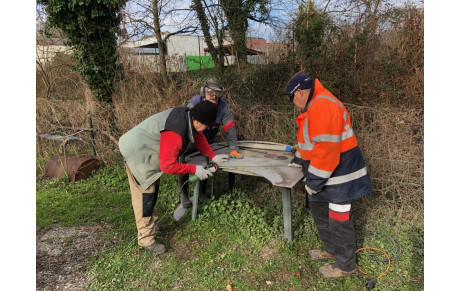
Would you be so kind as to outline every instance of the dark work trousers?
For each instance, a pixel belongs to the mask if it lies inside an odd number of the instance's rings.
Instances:
[[[340,221],[330,217],[329,214],[329,202],[318,202],[310,201],[310,206],[316,227],[317,227],[319,235],[324,245],[324,250],[335,255],[335,267],[336,267],[344,271],[353,271],[356,267],[356,258],[355,253],[356,249],[355,240],[355,232],[352,213],[350,208],[349,219],[344,221]],[[345,204],[351,204],[351,202],[344,203],[336,203],[340,205]]]

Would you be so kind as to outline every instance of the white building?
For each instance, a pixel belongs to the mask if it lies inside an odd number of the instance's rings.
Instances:
[[[205,68],[210,68],[214,66],[213,62],[203,36],[197,35],[172,35],[166,39],[166,59],[167,69],[172,72],[183,71]],[[149,35],[137,40],[122,45],[121,54],[124,60],[130,68],[135,68],[144,67],[150,70],[159,71],[158,58],[159,53],[157,41],[155,35]],[[58,52],[70,54],[73,50],[63,45],[63,39],[52,39],[37,36],[37,61],[42,62],[51,60]],[[248,62],[256,64],[263,64],[267,62],[265,55],[272,55],[269,44],[262,38],[254,38],[248,37],[246,42],[248,57]],[[223,45],[225,52],[225,65],[233,64],[235,61],[233,46],[230,39],[225,39]],[[213,38],[213,43],[216,48],[218,45],[217,39]],[[279,43],[276,51],[280,53],[279,45],[284,45]],[[170,34],[165,31],[164,36]]]

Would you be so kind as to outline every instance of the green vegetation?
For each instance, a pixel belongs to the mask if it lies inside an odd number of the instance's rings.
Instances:
[[[118,27],[121,21],[120,10],[125,4],[126,0],[122,1],[116,0],[104,0],[94,1],[84,0],[74,1],[52,0],[38,0],[37,3],[44,6],[48,16],[47,21],[47,26],[44,31],[49,37],[51,29],[58,28],[62,30],[65,36],[67,45],[73,48],[74,52],[74,56],[78,63],[75,68],[81,75],[95,97],[100,101],[113,103],[112,94],[121,76],[122,69],[119,63],[119,56],[117,50],[117,38],[119,31]]]
[[[148,254],[137,246],[135,225],[132,210],[128,181],[122,163],[116,163],[98,170],[89,180],[70,183],[62,179],[37,181],[37,227],[46,229],[58,226],[89,226],[102,223],[109,226],[100,234],[106,248],[101,249],[85,263],[89,273],[85,290],[176,290],[224,290],[228,284],[235,290],[365,290],[364,283],[371,278],[364,275],[340,280],[325,280],[320,277],[317,270],[323,264],[309,260],[307,250],[321,246],[309,210],[305,208],[305,192],[293,190],[293,219],[294,241],[289,244],[283,237],[283,224],[280,191],[261,178],[238,176],[234,190],[229,192],[226,182],[227,175],[219,172],[214,182],[214,197],[201,203],[197,220],[191,221],[190,211],[178,222],[173,221],[172,214],[178,201],[177,177],[163,174],[157,210],[161,224],[169,224],[170,230],[158,233],[157,240],[167,245],[168,252],[161,256]],[[378,280],[375,290],[423,290],[423,216],[412,222],[402,222],[398,228],[394,227],[395,217],[370,216],[363,213],[358,200],[355,215],[356,225],[365,225],[357,231],[379,233],[379,235],[366,235],[358,241],[359,246],[365,245],[385,249],[392,258],[399,255],[389,236],[401,245],[401,255],[392,263],[388,272]],[[358,264],[366,272],[376,276],[385,271],[387,263],[368,259],[376,258],[360,252],[358,256]]]

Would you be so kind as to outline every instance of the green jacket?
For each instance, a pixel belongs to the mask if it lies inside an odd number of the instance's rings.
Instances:
[[[124,158],[126,163],[136,179],[145,190],[151,185],[163,174],[160,169],[159,160],[160,134],[165,128],[166,122],[171,115],[168,124],[172,122],[177,123],[174,127],[179,128],[186,144],[193,141],[193,136],[191,128],[191,122],[188,109],[184,108],[171,108],[151,116],[130,130],[120,137],[119,144],[120,151]]]

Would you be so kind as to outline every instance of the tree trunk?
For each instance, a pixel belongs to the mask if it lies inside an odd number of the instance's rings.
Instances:
[[[153,11],[154,21],[154,27],[155,35],[157,40],[159,55],[159,60],[160,74],[163,82],[163,86],[166,87],[168,83],[167,69],[166,64],[166,59],[165,44],[162,37],[160,27],[159,21],[158,0],[152,0]]]
[[[246,34],[248,26],[247,13],[243,8],[243,4],[241,0],[221,0],[220,2],[226,16],[228,23],[228,25],[233,42],[235,51],[236,60],[239,65],[243,65],[247,64],[246,38]]]
[[[106,131],[108,136],[113,138],[113,137],[117,131],[116,120],[115,108],[113,103],[103,102],[98,102],[95,98],[88,85],[85,84],[84,93],[85,100],[86,104],[86,111],[89,128],[94,128],[93,123],[97,117],[101,117],[101,111],[106,113],[106,127],[108,127],[107,131],[99,127],[98,130]],[[91,139],[94,147],[94,137],[95,129],[92,133]],[[107,142],[107,145],[112,144]],[[102,117],[101,121],[104,119]],[[98,125],[101,127],[101,124]]]
[[[200,0],[193,0],[194,6],[197,13],[207,46],[214,62],[218,70],[218,74],[222,74],[224,70],[224,55],[222,45],[222,40],[218,32],[216,35],[219,45],[219,51],[215,48],[213,44],[208,21],[202,4]],[[217,24],[216,26],[216,32],[218,29]]]

